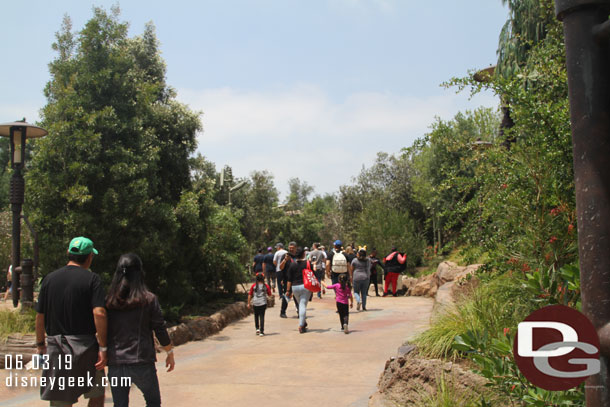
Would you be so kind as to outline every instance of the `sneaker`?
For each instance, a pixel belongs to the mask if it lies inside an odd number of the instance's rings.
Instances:
[[[367,311],[367,310],[363,305],[362,310],[363,311]]]
[[[388,296],[388,293],[383,292],[385,293],[381,296],[384,297]]]
[[[395,294],[394,292],[393,297],[397,297],[398,296],[396,292]]]
[[[282,318],[287,318],[287,315],[285,313],[281,313],[280,316]]]
[[[261,331],[258,335],[260,336],[258,337],[263,337],[264,335],[263,331],[262,333]]]
[[[256,331],[256,335],[260,335],[261,332],[260,329],[257,329]]]
[[[359,301],[357,304],[357,311],[360,311],[361,305],[361,304]]]
[[[299,326],[299,333],[302,334],[306,332],[307,330],[308,329],[304,326]]]
[[[344,328],[343,330],[345,334],[349,334],[349,331],[348,324],[346,324],[345,323]]]

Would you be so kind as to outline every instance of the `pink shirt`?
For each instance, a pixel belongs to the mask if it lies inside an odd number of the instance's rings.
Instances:
[[[344,289],[341,288],[341,283],[338,283],[325,287],[329,289],[334,289],[336,294],[336,301],[340,303],[347,304],[349,303],[349,299],[351,296],[351,289],[346,283],[346,285]]]

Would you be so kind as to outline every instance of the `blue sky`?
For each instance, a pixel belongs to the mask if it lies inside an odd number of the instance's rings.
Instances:
[[[288,178],[298,177],[315,187],[316,193],[334,192],[372,162],[378,151],[397,152],[426,133],[435,116],[447,120],[459,111],[484,106],[497,106],[497,98],[490,94],[482,94],[469,101],[467,93],[458,95],[438,85],[454,76],[464,76],[468,70],[483,68],[495,63],[498,34],[508,15],[500,0],[438,0],[434,2],[406,0],[246,0],[188,1],[132,0],[119,3],[122,19],[130,23],[130,35],[139,35],[149,20],[155,24],[162,54],[167,66],[167,82],[178,91],[178,100],[203,113],[204,132],[198,136],[199,151],[219,167],[231,165],[236,176],[245,176],[254,170],[268,169],[275,177],[276,187],[285,192]],[[109,9],[116,1],[91,2],[79,0],[29,1],[3,2],[1,9],[4,17],[0,30],[3,61],[0,65],[0,123],[25,117],[33,123],[46,102],[42,92],[49,77],[47,64],[55,57],[51,47],[65,13],[70,16],[76,31],[92,16],[93,5]]]

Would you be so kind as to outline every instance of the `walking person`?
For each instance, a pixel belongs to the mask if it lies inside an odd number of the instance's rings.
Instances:
[[[94,255],[98,254],[91,240],[85,237],[76,237],[68,244],[68,264],[52,272],[45,276],[41,284],[36,310],[37,314],[35,323],[37,354],[48,354],[48,362],[42,372],[46,385],[41,387],[41,399],[50,401],[51,406],[72,406],[82,394],[88,400],[88,407],[104,407],[104,389],[102,382],[107,359],[107,316],[101,278],[90,270]],[[61,388],[50,383],[58,383],[58,377],[66,381],[77,380],[75,386]],[[78,381],[80,377],[93,378],[93,388]]]
[[[263,267],[264,259],[263,248],[258,248],[257,253],[254,257],[252,265],[253,275],[255,276],[258,274],[263,272]]]
[[[353,259],[351,264],[353,271],[353,283],[354,293],[357,303],[356,307],[359,312],[362,307],[362,311],[366,311],[366,303],[369,285],[370,285],[370,277],[371,263],[364,248],[360,248],[357,253],[357,257]]]
[[[324,281],[325,271],[326,255],[320,248],[320,243],[315,243],[312,245],[313,249],[309,254],[308,259],[310,261],[314,274],[319,282],[321,283]],[[317,293],[318,298],[322,298],[322,294],[325,292],[322,290]]]
[[[326,274],[330,277],[333,284],[338,283],[338,278],[340,274],[349,273],[350,284],[351,284],[352,278],[351,269],[349,264],[345,253],[341,249],[343,243],[339,240],[334,241],[334,248],[329,254],[326,261]]]
[[[307,329],[306,314],[307,305],[311,292],[305,288],[303,277],[303,271],[307,266],[307,261],[305,258],[305,251],[301,248],[297,248],[294,261],[289,266],[287,274],[287,295],[289,298],[292,294],[298,304],[299,326],[299,333],[305,333]]]
[[[349,334],[349,309],[353,307],[353,298],[351,290],[351,286],[349,280],[348,275],[344,273],[338,277],[338,282],[327,287],[323,282],[322,286],[328,289],[334,289],[336,296],[336,305],[340,320],[341,328],[345,334]],[[349,302],[349,308],[348,307]]]
[[[376,296],[380,296],[378,289],[378,278],[377,267],[381,267],[383,270],[383,263],[377,257],[377,248],[372,248],[369,258],[371,266],[370,271],[371,269],[370,278],[370,282],[374,285]]]
[[[108,310],[108,378],[119,385],[110,387],[115,407],[127,407],[129,403],[130,384],[135,384],[143,394],[147,407],[157,407],[161,405],[160,389],[155,365],[156,355],[153,331],[166,355],[165,364],[169,372],[174,369],[175,363],[172,345],[157,297],[147,289],[144,280],[144,271],[141,259],[134,252],[120,256],[106,299],[106,306]]]
[[[383,298],[384,297],[388,296],[388,290],[390,285],[394,286],[393,287],[392,293],[395,298],[397,295],[397,283],[398,277],[405,268],[406,258],[406,254],[400,253],[395,246],[391,248],[391,253],[384,258],[386,275],[385,282]]]
[[[285,312],[287,308],[287,300],[285,296],[286,292],[286,282],[285,273],[282,267],[282,263],[284,260],[284,258],[288,252],[284,249],[284,245],[281,243],[277,243],[275,247],[276,247],[276,251],[274,255],[273,262],[275,266],[276,272],[276,278],[278,290],[278,295],[282,302],[280,310],[280,318],[288,318]]]
[[[267,247],[267,253],[263,259],[263,273],[268,284],[271,288],[273,292],[275,292],[276,280],[276,268],[273,262],[274,254],[271,247]]]
[[[265,277],[261,274],[257,274],[255,283],[254,283],[249,290],[247,303],[248,307],[254,310],[254,315],[256,334],[260,336],[264,336],[264,323],[265,313],[267,306],[267,295],[271,296],[272,295],[270,287],[265,282]]]

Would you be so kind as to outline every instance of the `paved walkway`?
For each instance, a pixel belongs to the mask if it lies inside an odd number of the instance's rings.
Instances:
[[[354,308],[350,315],[350,335],[341,332],[332,292],[310,303],[307,311],[309,330],[306,334],[298,334],[294,305],[290,303],[287,320],[279,318],[279,306],[266,310],[266,337],[256,337],[252,316],[232,324],[219,333],[203,341],[185,344],[176,348],[176,370],[168,374],[164,371],[162,354],[157,365],[164,406],[218,406],[227,407],[268,406],[314,407],[319,405],[364,407],[368,405],[368,397],[374,393],[386,360],[396,354],[397,348],[407,339],[428,327],[433,303],[433,299],[417,297],[369,297],[368,312],[357,312]],[[4,376],[0,376],[2,380],[0,395],[0,407],[6,406],[25,407],[48,406],[48,402],[40,402],[37,389],[23,390],[5,389]],[[140,407],[145,405],[140,392],[133,387],[131,394],[131,406]],[[112,406],[110,390],[105,405]],[[87,406],[82,397],[77,406]]]

